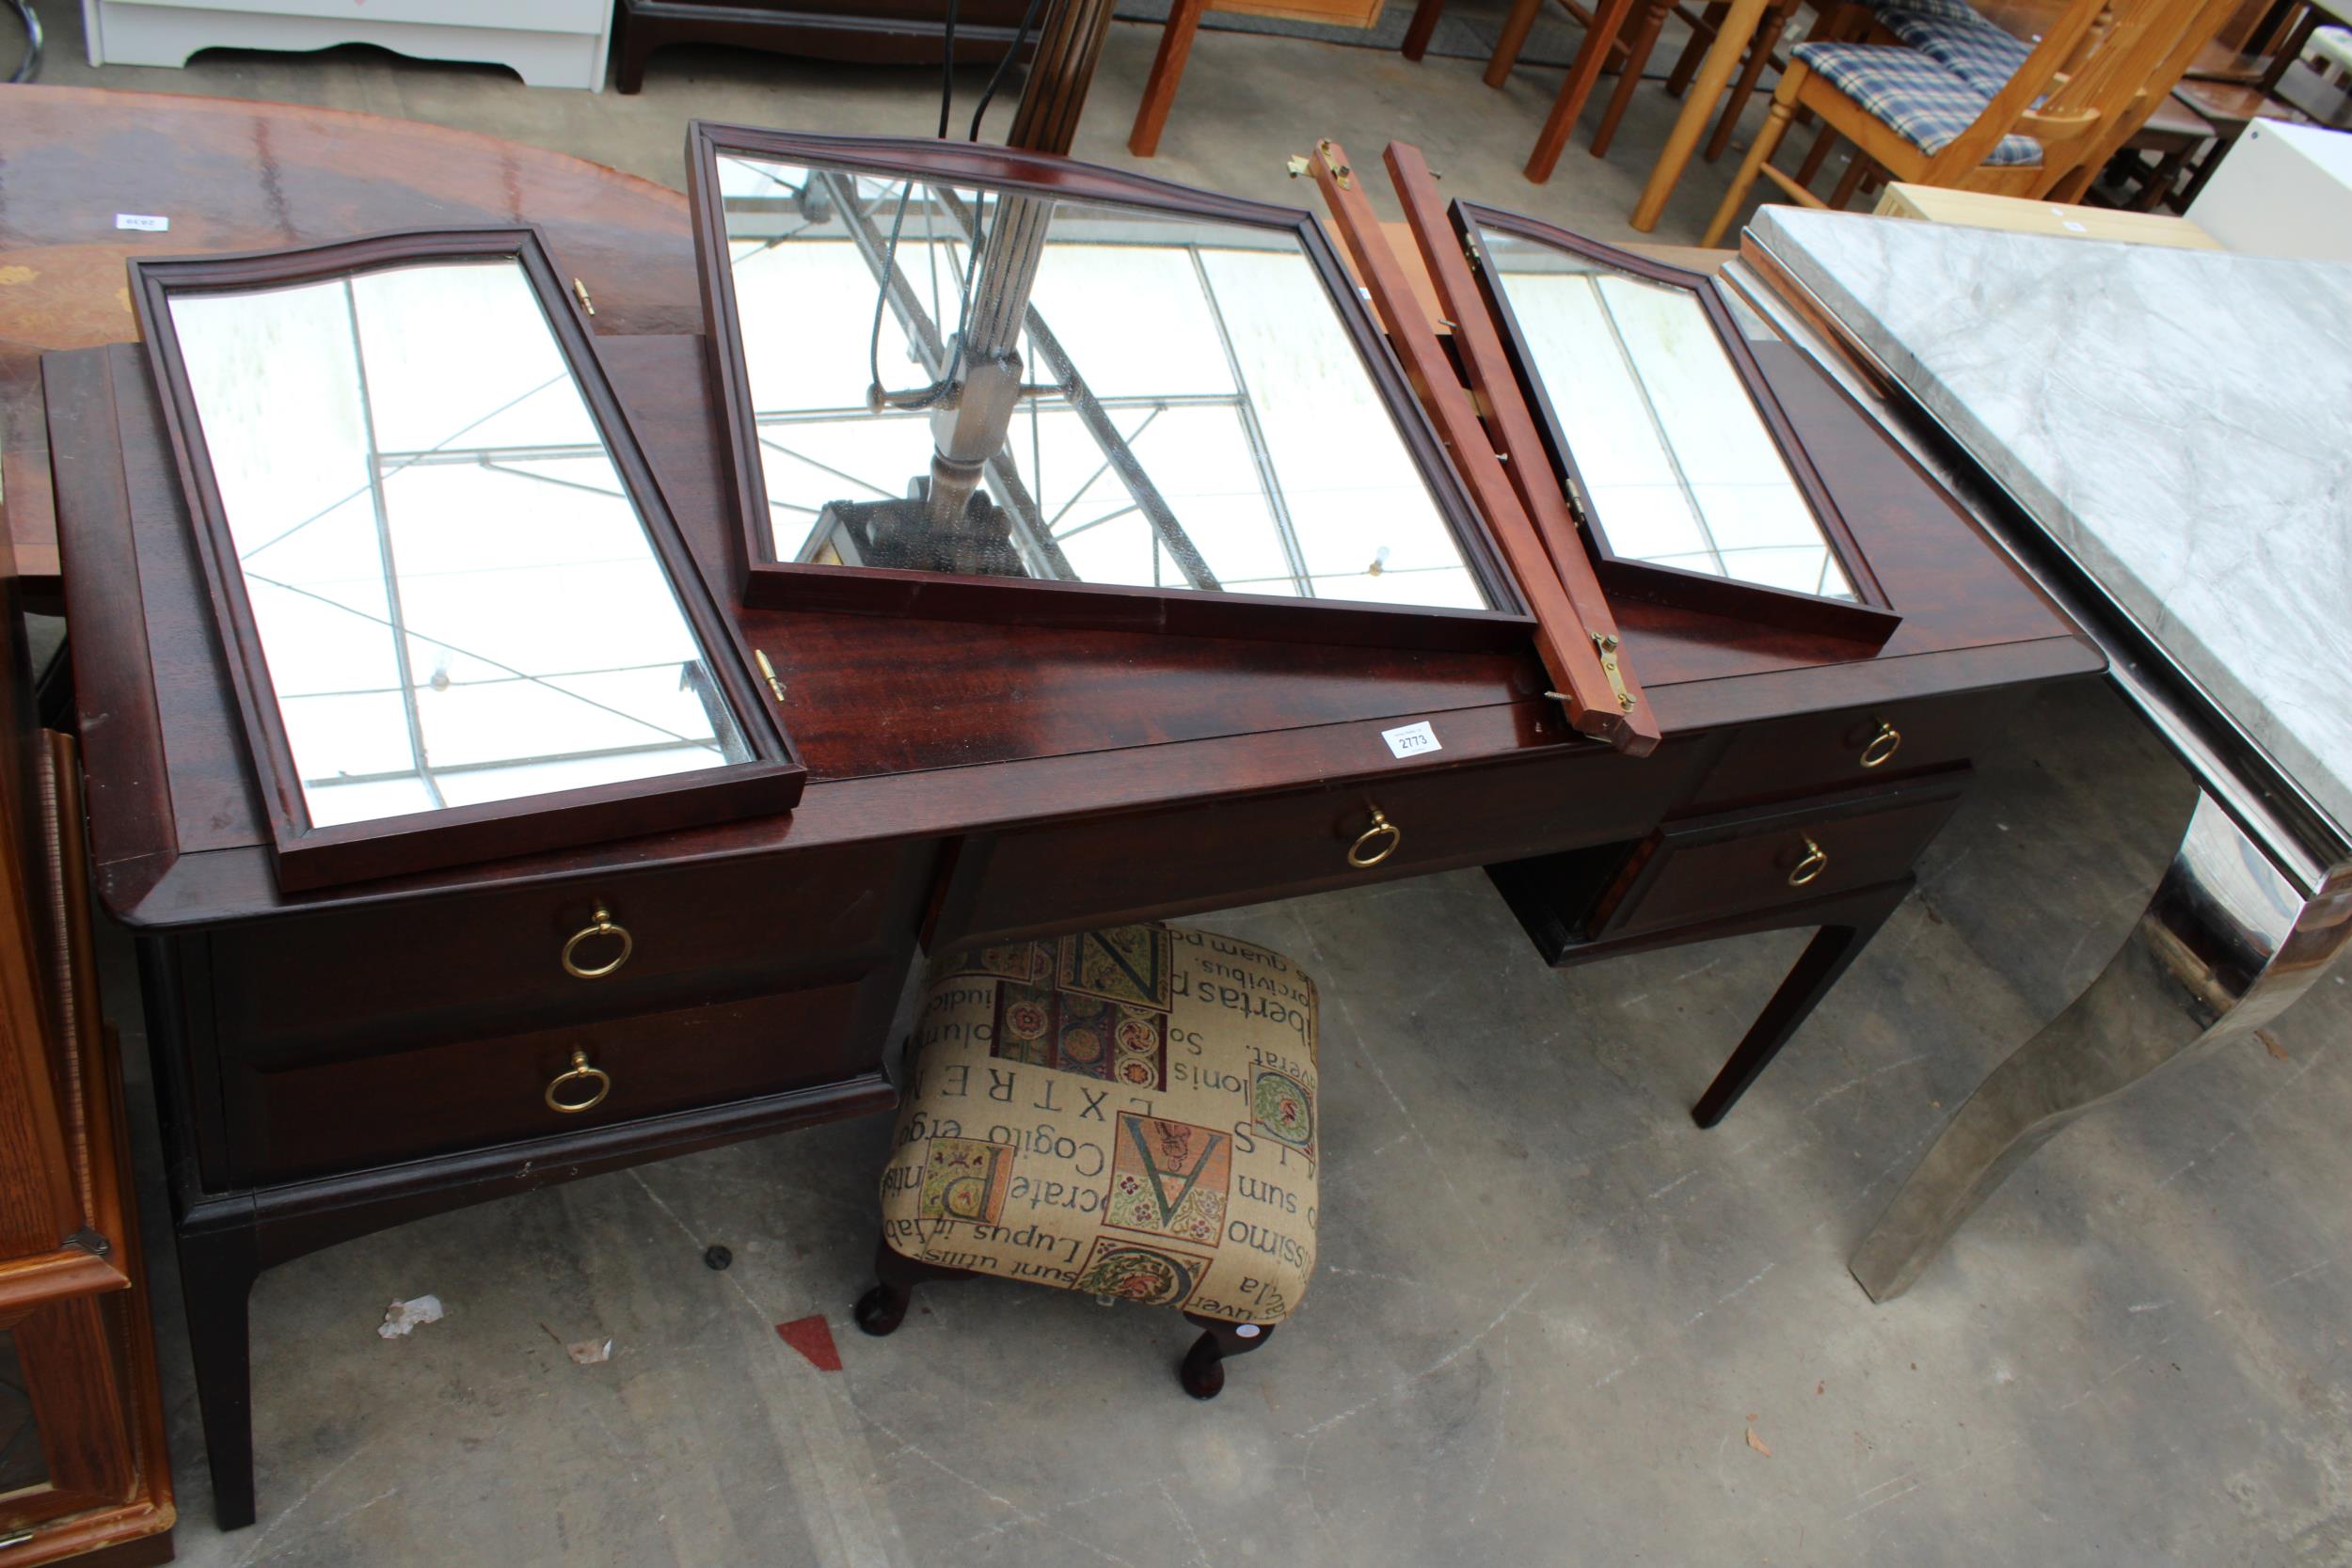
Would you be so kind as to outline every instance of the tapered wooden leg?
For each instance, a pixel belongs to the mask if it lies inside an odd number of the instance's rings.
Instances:
[[[1795,176],[1797,182],[1809,188],[1838,139],[1836,132],[1824,123],[1802,162]]]
[[[1503,86],[1530,32],[1545,0],[1517,0],[1507,17],[1483,77],[1487,86],[1499,88]]]
[[[1851,155],[1847,167],[1834,190],[1828,204],[1833,210],[1842,210],[1850,203],[1874,166],[1871,159],[1857,147]]]
[[[1908,877],[1841,909],[1839,922],[1822,926],[1692,1112],[1702,1129],[1718,1124],[1816,1008],[1909,893],[1914,882]]]
[[[1132,154],[1140,157],[1153,156],[1181,80],[1207,0],[1176,0],[1168,18],[1141,100],[1128,146]]]
[[[1599,0],[1582,42],[1525,168],[1526,177],[1539,184],[1550,177],[1634,0]]]
[[[1719,36],[1724,18],[1728,10],[1727,0],[1712,0],[1704,8],[1699,24],[1693,27],[1692,36],[1669,74],[1665,86],[1668,95],[1679,97],[1684,93],[1712,40]]]
[[[1767,12],[1755,36],[1742,68],[1722,110],[1702,156],[1712,164],[1726,150],[1740,120],[1794,11],[1794,0],[1777,0]]]
[[[1755,182],[1787,130],[1798,92],[1808,72],[1802,62],[1796,62],[1783,78],[1766,119],[1701,240],[1702,246],[1716,246],[1736,220]]]
[[[860,1329],[873,1337],[885,1337],[900,1326],[917,1284],[972,1277],[972,1271],[933,1264],[901,1255],[885,1241],[878,1243],[874,1267],[878,1282],[855,1304],[852,1315]]]
[[[1273,1335],[1276,1325],[1233,1323],[1186,1312],[1184,1317],[1204,1330],[1179,1366],[1179,1380],[1185,1392],[1203,1401],[1216,1397],[1226,1385],[1222,1361],[1261,1348]]]
[[[1639,85],[1672,0],[1645,0],[1628,47],[1628,56],[1591,145],[1593,156],[1604,156]]]
[[[1423,57],[1445,8],[1446,0],[1420,0],[1406,30],[1401,51],[1405,58],[1418,62]]]
[[[1740,41],[1752,35],[1768,0],[1733,0],[1654,166],[1629,221],[1642,233],[1654,230],[1705,129],[1708,112],[1740,62]]]
[[[176,1239],[192,1358],[212,1483],[215,1525],[222,1530],[242,1528],[255,1522],[256,1509],[250,1397],[249,1294],[260,1269],[255,1236],[249,1226],[182,1232]]]

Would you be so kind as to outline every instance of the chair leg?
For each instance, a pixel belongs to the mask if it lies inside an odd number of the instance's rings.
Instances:
[[[1765,163],[1770,159],[1787,131],[1799,89],[1810,72],[1798,61],[1782,79],[1766,119],[1703,237],[1702,246],[1715,247],[1739,214]]]
[[[1405,58],[1417,62],[1422,59],[1445,8],[1446,0],[1420,0],[1403,40],[1401,53]]]
[[[1599,0],[1592,22],[1525,168],[1528,180],[1540,184],[1549,178],[1582,110],[1633,0]]]
[[[863,1332],[875,1337],[885,1337],[900,1326],[917,1284],[973,1277],[973,1272],[927,1262],[901,1255],[885,1241],[879,1243],[874,1264],[878,1283],[859,1299],[851,1316]]]
[[[1728,0],[1711,0],[1704,8],[1701,20],[1669,74],[1665,86],[1669,96],[1680,97],[1685,91],[1729,9]]]
[[[1186,1312],[1185,1319],[1205,1330],[1184,1357],[1179,1369],[1179,1380],[1185,1392],[1202,1401],[1216,1398],[1225,1386],[1224,1360],[1259,1349],[1274,1335],[1276,1325],[1233,1323]]]
[[[1847,167],[1834,190],[1828,204],[1832,210],[1842,210],[1848,206],[1874,166],[1869,157],[1857,147],[1851,154]]]
[[[1628,56],[1592,143],[1591,151],[1595,157],[1604,156],[1641,81],[1667,11],[1671,8],[1671,0],[1644,0],[1644,8],[1629,47]]]
[[[1499,88],[1503,86],[1531,30],[1545,0],[1515,0],[1515,4],[1504,24],[1483,78],[1488,87]]]
[[[1754,38],[1741,71],[1726,101],[1703,153],[1709,163],[1718,161],[1727,149],[1744,110],[1794,11],[1794,0],[1782,0],[1768,10]]]
[[[1835,129],[1823,124],[1794,176],[1798,183],[1809,188],[1838,139]]]
[[[1176,93],[1207,0],[1177,0],[1164,27],[1163,34],[1140,103],[1128,145],[1131,153],[1138,157],[1153,156]]]

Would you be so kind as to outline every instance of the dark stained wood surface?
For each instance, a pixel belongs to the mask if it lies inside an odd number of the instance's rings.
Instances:
[[[768,610],[737,611],[747,642],[771,654],[791,694],[786,715],[813,779],[793,815],[297,896],[278,893],[185,522],[139,353],[122,346],[50,357],[53,443],[77,454],[59,491],[103,890],[116,913],[135,923],[176,925],[820,844],[961,833],[1115,810],[1466,767],[1538,748],[1572,745],[1532,655],[1398,652]],[[1851,641],[1770,630],[1633,602],[1617,608],[1667,736],[2096,673],[2101,656],[1815,372],[1790,351],[1762,362],[1906,619],[1883,649],[1862,657]],[[632,338],[597,344],[689,541],[715,575],[732,559],[726,484],[701,339]],[[1427,716],[1445,750],[1411,766],[1391,760],[1378,731]],[[127,459],[112,458],[118,393]]]

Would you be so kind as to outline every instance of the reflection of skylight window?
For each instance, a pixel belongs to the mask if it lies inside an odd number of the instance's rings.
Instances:
[[[1019,340],[1025,380],[1045,389],[1024,399],[981,485],[1009,518],[1024,571],[1039,578],[1465,608],[1489,604],[1316,271],[1291,232],[1084,203],[1057,202],[1031,297],[1031,327]],[[898,280],[874,355],[886,386],[916,388],[940,378],[951,357],[972,254],[966,227],[994,220],[995,201],[971,191],[815,172],[733,155],[719,158],[738,310],[777,560],[836,561],[841,542],[819,523],[829,503],[903,497],[929,469],[934,440],[926,412],[867,409],[869,331],[890,230],[900,231],[891,269]]]
[[[1609,547],[1620,558],[1838,599],[1857,596],[1699,302],[1683,290],[1607,270],[1581,257],[1514,236],[1486,235],[1510,309]]]
[[[170,309],[251,610],[314,827],[716,767],[751,755],[711,684],[700,649],[537,302],[515,262],[408,265],[295,287],[175,295]]]

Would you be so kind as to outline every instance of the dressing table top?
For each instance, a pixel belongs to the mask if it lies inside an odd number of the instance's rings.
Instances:
[[[759,610],[735,611],[748,642],[770,653],[789,693],[784,716],[811,772],[801,806],[789,815],[291,896],[278,892],[171,470],[154,457],[158,416],[139,349],[126,342],[47,360],[49,434],[61,453],[123,450],[128,464],[57,464],[59,529],[82,711],[107,715],[87,736],[95,860],[109,909],[134,925],[186,926],[552,878],[863,840],[940,837],[1118,810],[1474,766],[1576,747],[1532,654],[1391,650]],[[1766,369],[1904,621],[1882,649],[1632,602],[1615,608],[1671,746],[1719,727],[2096,673],[2103,656],[1796,351],[1767,346]],[[670,503],[723,601],[730,600],[732,517],[704,345],[666,301],[693,300],[696,287],[683,198],[581,162],[518,188],[522,220],[556,193],[548,242],[560,270],[581,276],[597,298],[598,348]],[[47,149],[69,111],[83,146],[155,145],[152,177],[124,174],[96,200],[160,212],[181,179],[254,190],[270,147],[301,148],[306,110],[61,89],[22,89],[56,104],[48,121],[25,129]],[[325,182],[342,156],[344,233],[417,222],[414,191],[377,198],[385,170],[359,116],[333,116],[333,134],[301,177]],[[553,155],[384,120],[385,135],[434,137],[443,168],[417,176],[481,193],[516,159],[533,167]],[[1394,759],[1379,732],[1421,719],[1432,719],[1442,751],[1408,763]],[[0,317],[0,334],[64,343],[104,340],[99,329],[41,339],[40,319]],[[159,123],[178,115],[207,122],[187,131],[190,166],[173,165]],[[253,213],[201,245],[281,243],[293,235],[252,232]],[[12,151],[8,224],[25,230],[24,215]],[[564,181],[614,188],[562,204]],[[1605,766],[1639,771],[1654,761],[1609,755]],[[0,133],[25,112],[0,103]]]

